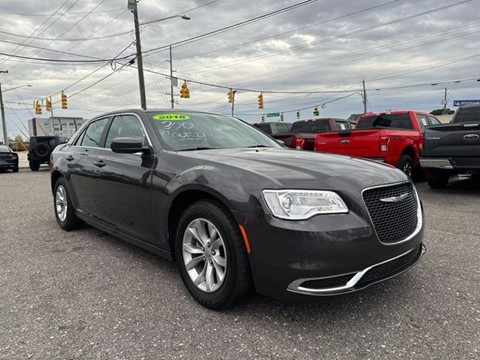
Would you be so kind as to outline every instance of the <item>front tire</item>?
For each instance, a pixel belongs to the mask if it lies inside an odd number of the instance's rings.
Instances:
[[[32,171],[38,171],[40,167],[40,163],[36,161],[31,161],[29,162],[29,166],[31,170]]]
[[[73,207],[67,188],[66,181],[62,176],[57,181],[54,188],[54,207],[55,215],[58,225],[64,230],[68,231],[77,228],[80,222],[75,213]]]
[[[219,203],[209,200],[203,200],[195,203],[185,210],[180,219],[175,240],[175,250],[176,260],[183,280],[188,290],[195,300],[205,307],[216,310],[231,308],[244,295],[251,289],[251,280],[248,257],[238,225],[232,215]]]

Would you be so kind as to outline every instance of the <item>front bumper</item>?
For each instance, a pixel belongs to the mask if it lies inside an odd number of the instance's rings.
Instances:
[[[423,244],[423,217],[420,225],[412,235],[404,241],[388,244],[380,242],[366,214],[358,214],[352,211],[347,214],[317,216],[305,221],[291,221],[281,220],[268,215],[258,216],[251,214],[234,213],[238,222],[244,226],[251,247],[250,260],[252,274],[257,292],[269,296],[282,299],[297,299],[306,295],[335,295],[357,291],[377,282],[385,280],[406,271],[416,264],[426,250]],[[408,260],[397,264],[396,260],[409,255]],[[388,265],[399,265],[385,269]]]

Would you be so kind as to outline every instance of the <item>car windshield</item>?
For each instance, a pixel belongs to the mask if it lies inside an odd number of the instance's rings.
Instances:
[[[149,112],[148,114],[154,122],[162,140],[169,149],[177,151],[200,150],[227,148],[281,147],[278,143],[260,131],[238,119],[227,116],[215,114],[190,112],[178,112],[174,113],[164,112]]]
[[[292,133],[314,133],[325,132],[330,130],[330,124],[329,119],[319,119],[317,120],[312,120],[298,121],[293,123],[291,130]]]
[[[402,114],[384,114],[364,117],[360,118],[356,126],[356,129],[381,128],[411,129],[413,129],[409,114],[407,112]]]
[[[0,145],[0,152],[10,152],[10,148],[4,145]]]

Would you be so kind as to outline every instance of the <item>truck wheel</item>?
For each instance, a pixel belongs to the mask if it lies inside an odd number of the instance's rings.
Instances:
[[[435,189],[439,189],[446,188],[448,184],[449,178],[450,176],[448,172],[446,172],[426,170],[425,173],[426,179],[428,184],[430,188]]]
[[[413,176],[413,163],[412,158],[408,155],[403,155],[400,160],[398,168],[404,172],[409,178],[412,178]]]
[[[80,221],[76,215],[73,208],[70,197],[68,193],[66,182],[64,178],[60,177],[57,181],[54,188],[54,206],[55,216],[58,224],[62,229],[67,231],[75,229],[79,225]]]
[[[175,242],[175,256],[184,283],[193,298],[205,307],[216,310],[231,308],[236,302],[240,298],[251,289],[251,280],[248,257],[239,227],[231,214],[219,203],[209,200],[204,200],[195,203],[185,210],[180,219]]]
[[[31,161],[29,162],[29,166],[31,170],[32,171],[38,171],[40,167],[40,163],[36,161]]]

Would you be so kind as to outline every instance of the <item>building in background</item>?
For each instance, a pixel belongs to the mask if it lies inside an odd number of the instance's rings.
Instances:
[[[68,138],[71,138],[75,133],[81,126],[85,120],[83,118],[73,117],[51,117],[49,118],[34,118],[28,121],[29,131],[29,136],[60,136]]]

